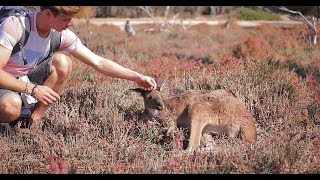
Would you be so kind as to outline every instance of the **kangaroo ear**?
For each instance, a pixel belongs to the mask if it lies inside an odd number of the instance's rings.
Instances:
[[[163,88],[165,84],[166,79],[165,81],[165,79],[161,79],[157,81],[157,89],[158,91],[162,91]]]
[[[140,88],[136,88],[132,89],[128,89],[131,91],[134,91],[140,93],[142,95],[144,95],[146,91],[144,89]]]

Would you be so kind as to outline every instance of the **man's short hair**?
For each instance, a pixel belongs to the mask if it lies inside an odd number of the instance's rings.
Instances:
[[[40,6],[40,10],[43,11],[47,9],[49,9],[54,15],[55,16],[60,15],[58,14],[65,15],[70,15],[77,14],[80,10],[80,6]]]

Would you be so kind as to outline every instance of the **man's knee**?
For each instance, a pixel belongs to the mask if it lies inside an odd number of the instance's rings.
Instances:
[[[67,56],[61,53],[57,53],[53,55],[52,67],[51,68],[52,70],[57,72],[59,76],[69,76],[71,73],[72,67],[72,63],[71,59]]]
[[[20,115],[22,103],[21,97],[17,94],[8,94],[7,96],[3,97],[1,101],[0,102],[0,112],[1,122],[10,122],[17,119]]]

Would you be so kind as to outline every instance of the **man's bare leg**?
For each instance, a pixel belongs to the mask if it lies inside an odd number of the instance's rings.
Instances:
[[[20,95],[12,92],[13,93],[9,93],[2,97],[2,98],[0,102],[0,123],[9,123],[14,121],[20,116],[22,101]]]
[[[51,72],[50,76],[46,79],[42,85],[50,87],[52,90],[59,94],[62,92],[71,74],[72,67],[72,63],[70,58],[67,56],[63,54],[58,53],[53,56],[53,58],[51,68]],[[37,127],[45,114],[46,110],[51,106],[42,104],[44,103],[38,102],[35,106],[31,116],[27,119],[30,123],[34,123]]]

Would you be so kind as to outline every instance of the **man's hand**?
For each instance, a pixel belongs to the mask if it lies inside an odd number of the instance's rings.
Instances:
[[[157,85],[156,81],[151,77],[142,75],[136,80],[136,83],[143,87],[144,89],[148,91],[155,90],[157,86]]]
[[[43,104],[47,105],[51,104],[60,99],[60,96],[50,88],[46,86],[39,85],[35,88],[34,92],[35,90],[33,97]]]

